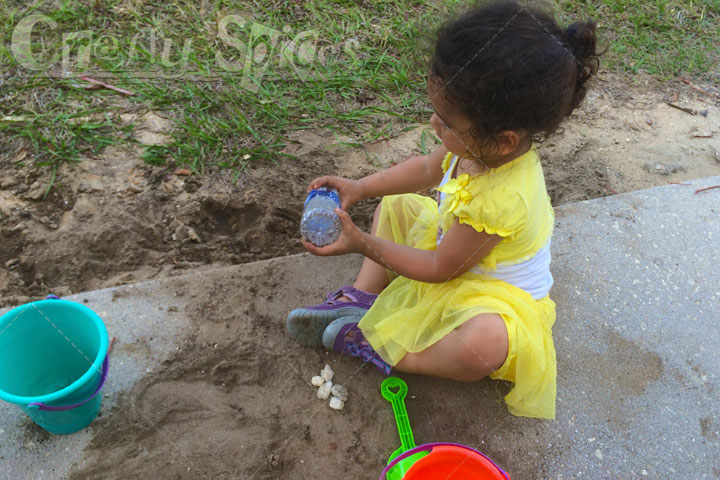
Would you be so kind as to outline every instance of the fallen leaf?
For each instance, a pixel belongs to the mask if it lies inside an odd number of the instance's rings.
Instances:
[[[27,150],[23,149],[17,154],[17,155],[13,161],[14,162],[19,162],[23,160],[27,155]]]
[[[175,175],[182,176],[188,176],[192,175],[192,171],[188,169],[179,169],[175,171]]]

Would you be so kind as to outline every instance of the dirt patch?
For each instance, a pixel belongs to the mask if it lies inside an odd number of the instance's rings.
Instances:
[[[563,126],[563,133],[545,143],[541,148],[549,192],[555,205],[678,182],[720,174],[720,97],[702,95],[686,86],[676,88],[671,85],[661,85],[648,78],[611,77],[596,83],[582,107]],[[692,115],[667,104],[670,104],[697,112]]]
[[[251,166],[235,183],[230,172],[209,172],[203,177],[187,176],[145,165],[139,158],[140,152],[109,146],[99,157],[77,165],[63,165],[59,178],[46,200],[42,200],[45,187],[43,173],[26,169],[12,169],[5,164],[4,190],[0,191],[0,235],[3,247],[0,251],[0,305],[19,304],[52,292],[59,295],[135,282],[206,266],[237,264],[280,256],[301,251],[298,223],[308,181],[325,173],[362,175],[374,171],[370,165],[348,169],[333,148],[315,147],[299,160],[279,160],[277,164]],[[365,201],[354,208],[358,224],[367,229],[376,201]]]
[[[306,130],[292,136],[285,151],[298,157],[294,159],[280,158],[273,164],[253,164],[236,179],[231,172],[208,171],[202,177],[146,165],[140,158],[142,148],[107,147],[101,154],[77,164],[64,164],[57,173],[57,180],[44,199],[50,179],[50,171],[15,167],[18,159],[30,160],[26,148],[14,142],[0,154],[0,242],[0,306],[17,305],[53,292],[59,295],[141,281],[194,269],[247,262],[300,252],[298,221],[308,182],[317,175],[330,174],[361,177],[420,152],[423,126],[391,140],[378,142],[361,149],[342,146],[343,139]],[[634,77],[613,77],[597,82],[586,103],[564,126],[564,131],[540,147],[550,195],[555,205],[712,175],[720,175],[720,111],[716,97],[706,96],[686,86],[662,86]],[[119,114],[122,121],[136,123],[136,138],[148,144],[162,144],[173,125],[161,111]],[[350,213],[361,227],[368,228],[377,199],[361,202]],[[668,106],[666,102],[696,110],[695,116]]]
[[[40,445],[52,439],[52,435],[27,417],[24,417],[21,421],[19,425],[23,432],[23,444],[26,449],[33,451],[37,451]]]

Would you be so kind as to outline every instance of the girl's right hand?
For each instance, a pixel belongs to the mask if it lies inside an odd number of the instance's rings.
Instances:
[[[355,203],[363,199],[363,189],[359,180],[355,180],[334,176],[322,176],[311,181],[308,187],[308,192],[312,190],[327,186],[337,189],[341,202],[341,209],[347,211]]]

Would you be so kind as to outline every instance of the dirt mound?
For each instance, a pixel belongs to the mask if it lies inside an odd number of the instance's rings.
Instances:
[[[40,186],[40,172],[21,169],[5,179],[0,194],[0,234],[3,246],[0,256],[0,306],[18,304],[53,292],[59,295],[133,282],[204,266],[244,263],[300,252],[299,222],[307,184],[311,179],[324,174],[343,174],[343,168],[332,152],[315,150],[308,154],[314,161],[280,159],[273,165],[252,165],[234,183],[229,172],[212,171],[200,178],[144,165],[135,152],[109,147],[100,157],[78,165],[64,165],[49,195],[43,200],[45,188]],[[365,200],[352,211],[361,227],[368,228],[375,202]]]

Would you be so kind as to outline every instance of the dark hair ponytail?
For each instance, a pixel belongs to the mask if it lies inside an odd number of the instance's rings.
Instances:
[[[595,32],[596,30],[596,23],[591,20],[584,23],[580,22],[576,22],[567,27],[563,34],[563,41],[575,59],[577,64],[577,77],[575,89],[573,96],[571,100],[568,115],[583,101],[588,89],[586,83],[598,70],[600,65],[599,58],[600,53],[596,52],[597,40]]]
[[[525,131],[533,141],[540,142],[557,131],[561,122],[577,108],[587,93],[589,80],[599,69],[599,54],[596,50],[596,24],[592,21],[574,23],[564,30],[555,21],[550,9],[538,5],[530,6],[507,0],[482,0],[479,6],[448,22],[439,30],[430,72],[431,80],[440,81],[442,95],[470,119],[472,126],[470,133],[480,142],[490,142],[503,130]]]

